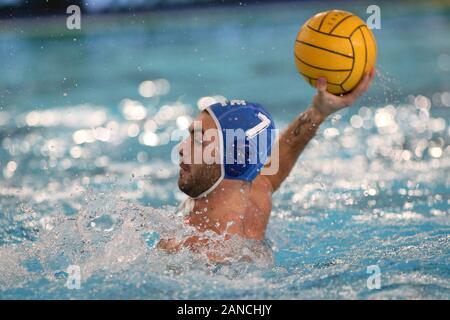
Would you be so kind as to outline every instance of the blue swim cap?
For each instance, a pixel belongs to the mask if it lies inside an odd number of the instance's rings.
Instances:
[[[205,195],[211,191],[224,179],[252,181],[256,178],[262,168],[267,162],[271,154],[272,146],[275,140],[275,124],[273,119],[269,112],[263,108],[260,104],[248,102],[241,100],[231,100],[224,103],[217,103],[210,106],[205,109],[212,117],[219,131],[219,141],[221,153],[221,168],[222,174],[220,179],[208,190],[201,195]]]

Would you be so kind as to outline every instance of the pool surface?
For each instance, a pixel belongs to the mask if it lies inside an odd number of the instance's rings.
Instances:
[[[450,7],[381,3],[382,30],[373,30],[378,44],[378,72],[374,85],[356,105],[335,115],[323,125],[280,190],[276,193],[265,246],[270,248],[273,260],[217,266],[209,264],[205,258],[185,251],[170,256],[153,248],[161,235],[186,233],[175,208],[185,197],[177,188],[178,166],[170,161],[170,154],[177,142],[170,139],[172,132],[185,128],[206,103],[226,97],[259,102],[272,112],[279,128],[285,127],[296,115],[306,109],[315,91],[296,72],[293,56],[294,41],[299,27],[314,13],[334,8],[336,4],[289,3],[284,4],[171,11],[142,14],[82,18],[82,31],[67,31],[64,18],[0,21],[0,299],[394,299],[450,299],[450,39]],[[81,275],[80,290],[68,286],[69,266],[78,266]],[[357,3],[339,7],[366,17],[365,6]],[[380,271],[380,289],[368,285],[373,268]],[[244,252],[252,252],[254,243],[234,243]]]

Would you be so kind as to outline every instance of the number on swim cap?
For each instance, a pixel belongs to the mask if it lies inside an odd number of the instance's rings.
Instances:
[[[245,132],[248,137],[248,138],[252,138],[259,134],[262,131],[267,128],[270,124],[270,119],[260,112],[259,112],[257,116],[262,121],[259,123],[254,127],[249,129]]]

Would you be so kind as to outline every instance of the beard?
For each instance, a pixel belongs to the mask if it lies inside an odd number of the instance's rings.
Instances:
[[[220,177],[221,173],[220,170],[220,166],[214,165],[209,165],[207,166],[201,166],[204,167],[197,171],[193,170],[191,171],[180,170],[180,173],[178,181],[178,186],[180,190],[191,198],[195,198],[199,196],[204,192],[213,186]]]
[[[183,173],[181,170],[180,173],[178,181],[178,186],[181,191],[190,197],[195,197],[196,192],[194,189],[194,183],[192,183],[192,178],[188,177],[188,173]]]

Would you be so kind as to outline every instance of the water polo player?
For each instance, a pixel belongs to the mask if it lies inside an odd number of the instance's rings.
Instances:
[[[301,114],[275,139],[273,133],[275,125],[271,115],[261,105],[242,101],[234,101],[222,104],[214,104],[202,111],[189,129],[191,135],[181,143],[179,149],[180,161],[179,188],[190,197],[183,203],[183,208],[186,212],[185,223],[196,228],[199,234],[185,239],[162,239],[157,246],[169,252],[177,251],[184,247],[194,250],[210,247],[212,240],[216,248],[221,244],[206,235],[208,231],[221,236],[224,242],[234,235],[247,239],[260,240],[264,239],[272,205],[272,195],[280,186],[287,177],[307,144],[314,136],[320,124],[333,113],[354,103],[356,99],[368,89],[375,75],[374,69],[366,73],[355,89],[349,93],[341,96],[334,95],[328,92],[326,79],[322,78],[318,80],[316,93],[309,108]],[[210,259],[221,260],[220,252],[207,252]],[[211,155],[209,160],[205,155]]]

